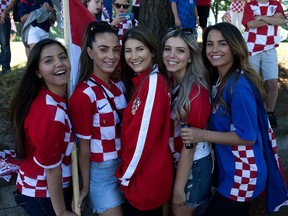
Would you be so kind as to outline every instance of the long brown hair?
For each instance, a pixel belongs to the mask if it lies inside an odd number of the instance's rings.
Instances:
[[[67,52],[64,46],[60,42],[50,39],[45,39],[40,41],[34,46],[29,55],[29,56],[24,74],[16,90],[11,102],[11,117],[10,117],[15,138],[15,151],[18,158],[21,159],[25,158],[25,147],[24,142],[25,138],[24,123],[26,116],[28,113],[31,105],[41,89],[45,84],[44,80],[39,78],[36,73],[39,69],[40,56],[42,51],[46,46],[55,44],[62,48],[67,56]]]
[[[234,58],[232,66],[226,74],[222,79],[220,88],[220,92],[218,95],[218,99],[225,107],[229,109],[229,107],[225,104],[221,95],[227,82],[232,75],[237,72],[236,78],[243,72],[246,77],[255,85],[259,92],[263,101],[266,99],[266,92],[263,86],[262,80],[260,75],[254,70],[249,61],[249,55],[246,43],[241,33],[238,28],[231,24],[226,22],[222,22],[216,24],[212,26],[207,27],[203,35],[203,39],[202,56],[205,64],[210,72],[210,76],[212,84],[215,84],[217,79],[218,79],[218,75],[217,68],[212,66],[212,65],[208,59],[206,53],[207,38],[210,31],[215,30],[220,31],[227,42],[230,48]]]

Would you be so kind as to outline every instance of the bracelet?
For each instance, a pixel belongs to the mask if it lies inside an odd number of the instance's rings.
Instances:
[[[207,142],[208,131],[205,129],[203,130],[204,134],[204,141]]]

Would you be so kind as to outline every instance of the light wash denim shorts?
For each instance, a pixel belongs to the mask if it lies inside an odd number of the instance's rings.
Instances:
[[[257,73],[261,72],[263,76],[263,79],[264,81],[272,79],[278,79],[279,74],[278,63],[277,52],[275,48],[273,48],[268,50],[267,50],[252,56],[249,56],[249,60],[251,65]]]
[[[91,162],[90,167],[90,183],[89,196],[91,207],[94,212],[101,213],[108,209],[116,207],[120,205],[124,202],[124,197],[121,191],[120,185],[118,180],[115,176],[116,170],[121,160],[119,158],[101,162]]]
[[[210,153],[209,155],[193,162],[192,168],[190,171],[189,177],[185,187],[186,200],[186,204],[188,207],[195,208],[204,203],[210,200],[211,196],[211,192],[213,177],[212,168],[213,170],[212,158]]]

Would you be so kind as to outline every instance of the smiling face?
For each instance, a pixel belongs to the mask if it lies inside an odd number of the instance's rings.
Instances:
[[[114,5],[113,3],[113,8],[115,12],[116,17],[119,14],[123,13],[127,13],[129,6],[129,2],[126,0],[115,0]]]
[[[208,59],[213,66],[217,67],[219,75],[223,77],[228,71],[232,65],[234,60],[234,57],[229,45],[225,39],[220,31],[214,29],[209,32],[207,38],[206,51],[206,55]]]
[[[35,74],[40,78],[44,78],[43,79],[48,89],[54,93],[60,96],[65,93],[66,85],[68,83],[70,75],[70,63],[68,58],[64,50],[59,45],[55,44],[50,44],[52,45],[48,45],[44,46],[40,56],[40,59],[38,69]]]
[[[144,45],[141,41],[133,39],[128,39],[125,43],[124,47],[125,59],[128,65],[137,73],[141,73],[150,68],[152,68],[153,64],[153,59],[154,54],[150,51],[148,47]]]
[[[170,37],[165,43],[163,53],[162,55],[164,63],[166,67],[168,72],[172,73],[172,76],[177,76],[181,75],[184,76],[186,72],[189,63],[191,63],[191,55],[190,50],[187,44],[182,38],[178,37]]]
[[[87,52],[91,59],[93,59],[93,73],[100,78],[109,76],[115,69],[120,59],[120,49],[119,40],[115,34],[105,32],[107,33],[100,33],[95,36],[95,42],[92,43],[92,49],[88,47]]]
[[[87,3],[87,8],[94,16],[100,13],[102,9],[103,5],[103,0],[92,0],[88,2]]]

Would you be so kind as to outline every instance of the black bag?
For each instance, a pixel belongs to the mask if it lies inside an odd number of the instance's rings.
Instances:
[[[16,4],[13,9],[13,16],[14,22],[20,22],[21,21],[20,17],[19,12],[20,1],[18,0],[16,2]]]

